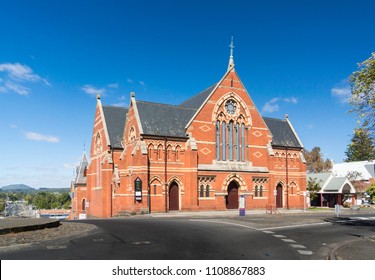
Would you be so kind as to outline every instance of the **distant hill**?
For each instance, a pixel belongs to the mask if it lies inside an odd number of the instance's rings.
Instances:
[[[14,184],[10,185],[4,186],[0,188],[0,192],[22,192],[27,193],[46,192],[69,192],[70,190],[70,188],[42,188],[36,189],[27,185],[23,184]]]
[[[14,184],[10,185],[4,186],[0,188],[1,191],[31,191],[35,190],[35,189],[27,185],[23,184]]]

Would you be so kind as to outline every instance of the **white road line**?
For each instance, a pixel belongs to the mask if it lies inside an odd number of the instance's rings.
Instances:
[[[190,219],[191,221],[208,222],[222,224],[231,225],[235,226],[242,227],[254,230],[259,231],[259,229],[245,225],[241,224],[234,223],[221,221],[209,220],[194,219]]]
[[[290,244],[290,246],[293,246],[291,247],[298,249],[296,248],[301,249],[305,249],[306,247],[302,245],[298,244]]]
[[[50,250],[61,249],[65,249],[68,247],[66,246],[56,246],[58,245],[54,246],[52,245],[50,246],[46,246],[46,248]]]
[[[273,235],[274,237],[281,238],[286,238],[286,236],[282,235]]]
[[[263,231],[263,233],[270,234],[274,234],[274,232],[270,231]]]
[[[296,241],[291,239],[280,239],[283,241],[289,243],[296,243]]]
[[[305,224],[293,225],[285,226],[275,227],[271,227],[258,229],[263,231],[268,230],[282,229],[289,228],[303,227],[310,226],[323,225],[332,224],[329,222],[322,222],[318,223]]]
[[[296,250],[302,255],[311,255],[314,253],[312,251],[304,250]]]

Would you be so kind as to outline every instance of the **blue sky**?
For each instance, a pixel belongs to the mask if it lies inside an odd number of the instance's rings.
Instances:
[[[306,149],[310,150],[315,146],[321,147],[324,156],[337,162],[342,162],[356,124],[356,116],[348,113],[350,108],[347,101],[351,91],[346,78],[358,68],[356,64],[368,58],[375,49],[375,1],[354,0],[326,1],[248,1],[244,0],[220,1],[191,0],[187,1],[158,0],[118,1],[72,1],[68,0],[40,1],[0,0],[1,41],[0,46],[0,127],[1,131],[0,170],[0,186],[16,183],[23,183],[35,187],[69,187],[74,167],[78,163],[85,145],[89,152],[97,92],[101,94],[103,104],[127,106],[131,90],[135,92],[138,100],[178,104],[219,81],[227,69],[230,39],[234,37],[234,57],[237,72],[262,115],[270,117],[283,118],[288,115]]]

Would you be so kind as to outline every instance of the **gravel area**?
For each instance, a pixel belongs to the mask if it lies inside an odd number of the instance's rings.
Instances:
[[[75,235],[86,233],[97,228],[95,225],[88,224],[84,223],[72,222],[61,222],[61,224],[59,227],[28,231],[15,233],[11,233],[0,235],[0,247],[4,247],[14,245],[33,243],[57,239],[70,236]]]

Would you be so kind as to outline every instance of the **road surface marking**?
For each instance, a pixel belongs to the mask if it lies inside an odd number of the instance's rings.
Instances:
[[[152,243],[149,241],[134,241],[136,242],[132,242],[131,244],[136,245],[149,245]]]
[[[304,250],[296,250],[302,255],[311,255],[314,253],[312,251]]]
[[[294,248],[305,249],[306,247],[302,245],[298,244],[289,244]]]
[[[62,246],[54,245],[49,245],[51,246],[46,246],[47,249],[52,250],[61,249],[65,249],[68,247],[63,245]]]
[[[296,243],[296,241],[291,239],[280,239],[283,241],[289,243]]]
[[[265,231],[263,230],[268,230],[283,229],[288,228],[303,227],[310,226],[323,225],[332,224],[329,222],[322,222],[318,223],[304,224],[295,225],[292,225],[276,227],[271,227],[259,229],[260,230]]]

